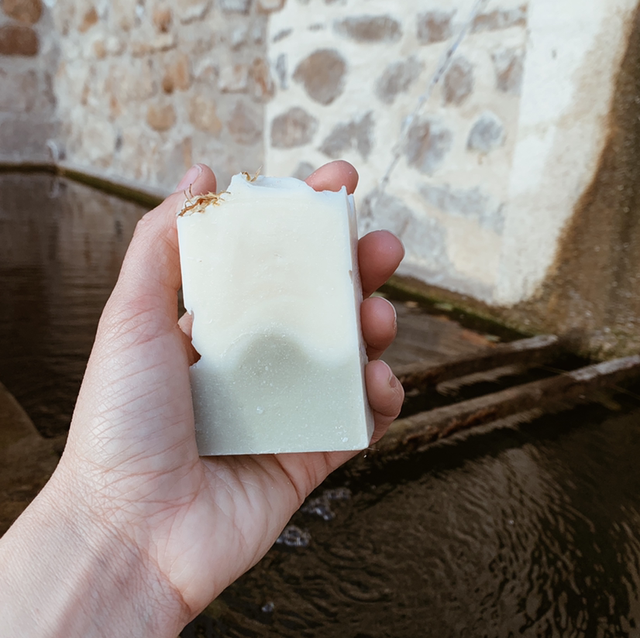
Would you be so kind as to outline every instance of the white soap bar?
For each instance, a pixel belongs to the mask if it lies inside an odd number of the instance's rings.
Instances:
[[[186,210],[177,218],[185,307],[193,316],[192,343],[202,358],[190,369],[198,448],[201,455],[246,454],[351,450],[367,448],[373,431],[373,419],[367,399],[364,378],[366,355],[360,327],[361,288],[357,263],[357,231],[353,199],[344,188],[339,192],[317,192],[297,178],[250,178],[246,174],[234,176],[228,191],[214,200]]]

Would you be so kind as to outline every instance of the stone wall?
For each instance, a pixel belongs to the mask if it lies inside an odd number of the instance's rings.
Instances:
[[[266,28],[268,13],[279,6],[272,0],[188,0],[107,1],[60,0],[54,8],[55,26],[61,37],[61,61],[55,78],[67,162],[100,171],[104,175],[122,178],[168,190],[196,160],[213,165],[223,188],[231,175],[242,170],[256,170],[263,163],[263,138],[264,104],[272,95],[273,87],[266,58]]]
[[[634,202],[619,204],[607,193],[636,193],[631,160],[621,170],[600,172],[624,154],[610,149],[636,150],[635,106],[640,100],[640,85],[620,78],[635,77],[630,43],[640,32],[635,0],[487,0],[452,60],[452,64],[402,138],[404,124],[432,80],[442,58],[467,19],[475,0],[251,0],[47,0],[48,10],[36,0],[3,0],[0,33],[0,137],[2,157],[44,158],[52,135],[65,163],[84,170],[168,192],[193,161],[204,161],[214,168],[224,189],[231,174],[244,170],[305,177],[316,167],[336,157],[350,160],[362,175],[357,197],[362,231],[384,227],[399,234],[408,251],[400,272],[438,294],[453,293],[524,328],[566,332],[579,325],[585,335],[618,331],[616,320],[599,311],[606,302],[587,283],[576,289],[572,269],[557,279],[585,236],[602,235],[590,219],[615,218],[626,228],[634,228],[640,209]],[[625,316],[624,337],[640,331],[640,302],[632,296],[617,299],[616,316]],[[596,268],[611,273],[612,287],[623,276],[640,279],[628,255]],[[632,243],[613,236],[598,261],[581,252],[579,272]],[[376,191],[398,149],[399,160],[383,195]],[[605,197],[597,212],[582,213],[596,195]],[[581,320],[582,313],[601,319]]]
[[[0,4],[0,162],[47,162],[51,156],[46,142],[56,135],[55,112],[56,101],[52,77],[57,61],[57,36],[53,31],[51,13],[42,5],[41,0],[3,0]]]
[[[404,121],[426,89],[442,56],[468,17],[473,1],[465,0],[453,4],[448,0],[404,0],[400,7],[381,0],[358,1],[290,0],[282,11],[272,16],[269,27],[271,60],[276,78],[276,97],[267,106],[268,130],[265,167],[269,173],[304,176],[315,166],[341,156],[358,167],[361,177],[359,194],[362,229],[388,227],[401,237],[408,252],[402,271],[442,287],[490,300],[496,287],[508,189],[507,176],[515,149],[527,31],[528,6],[525,0],[501,0],[489,3],[471,26],[448,71],[409,130],[398,165],[382,198],[374,194],[399,142]]]

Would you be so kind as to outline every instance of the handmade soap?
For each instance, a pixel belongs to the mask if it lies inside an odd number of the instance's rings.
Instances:
[[[344,188],[339,192],[317,192],[300,180],[234,175],[227,193],[197,199],[187,205],[177,219],[185,306],[193,316],[192,343],[202,358],[190,369],[198,448],[201,455],[246,454],[354,450],[367,447],[374,427],[364,384],[365,349],[360,326],[361,287],[358,273],[356,223],[353,199]]]

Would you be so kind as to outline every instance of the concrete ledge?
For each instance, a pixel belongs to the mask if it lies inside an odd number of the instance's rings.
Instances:
[[[49,172],[93,187],[107,193],[116,195],[120,198],[142,204],[151,208],[156,206],[170,194],[169,190],[155,189],[135,181],[105,176],[81,166],[62,161],[56,163],[52,162],[9,162],[0,160],[0,172]]]

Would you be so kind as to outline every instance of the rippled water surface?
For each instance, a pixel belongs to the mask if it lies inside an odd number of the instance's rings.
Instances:
[[[190,629],[192,635],[368,638],[558,636],[638,636],[640,569],[640,389],[600,403],[553,415],[529,424],[474,436],[396,461],[359,459],[330,478],[295,515],[287,532],[259,565],[230,587]],[[48,175],[0,175],[0,379],[18,397],[44,435],[57,436],[66,430],[102,308],[115,281],[130,236],[143,208]]]

